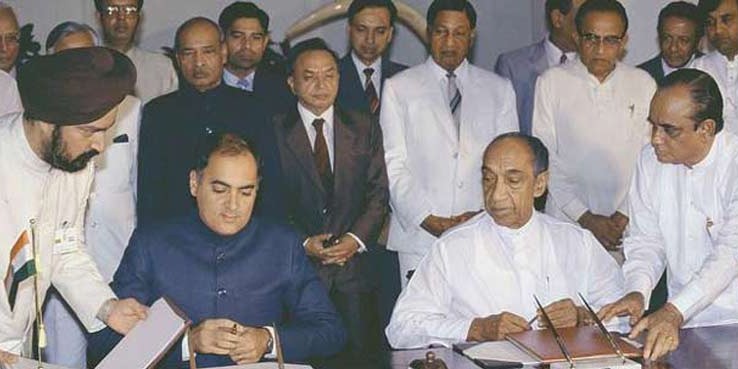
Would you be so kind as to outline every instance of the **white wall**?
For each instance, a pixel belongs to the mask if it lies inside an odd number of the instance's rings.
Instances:
[[[545,32],[543,17],[543,0],[475,0],[475,6],[479,14],[477,43],[475,48],[474,59],[477,64],[491,69],[499,53],[529,44],[541,38]],[[174,31],[181,22],[195,15],[203,15],[215,20],[222,9],[233,0],[146,0],[144,8],[144,18],[139,39],[144,48],[155,50],[172,44]],[[21,23],[34,23],[36,40],[43,44],[47,34],[56,24],[66,20],[82,21],[97,27],[94,11],[93,0],[5,0],[17,10]],[[646,60],[656,53],[656,20],[659,10],[669,1],[665,0],[621,0],[626,7],[631,21],[629,51],[625,61],[632,64]],[[272,38],[277,41],[281,41],[287,28],[301,17],[332,0],[255,0],[257,4],[268,12],[271,18]],[[407,64],[416,64],[425,59],[426,51],[418,39],[407,28],[399,27],[392,50],[393,58]],[[317,36],[324,37],[341,55],[346,51],[345,20],[338,20],[310,33],[307,37]],[[431,0],[404,0],[424,14]]]

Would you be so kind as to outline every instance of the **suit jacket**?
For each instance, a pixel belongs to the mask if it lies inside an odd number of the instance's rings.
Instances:
[[[303,123],[295,105],[288,113],[277,115],[273,121],[276,139],[283,168],[286,211],[288,221],[305,237],[323,233],[341,235],[350,232],[357,236],[368,248],[375,244],[388,208],[388,187],[381,131],[377,122],[365,113],[344,111],[336,106],[334,113],[334,185],[330,198],[321,182],[313,157],[313,152]],[[318,273],[331,289],[335,287],[346,292],[356,292],[369,287],[364,268],[364,254],[358,254],[344,267],[318,265]]]
[[[653,58],[637,66],[639,68],[649,73],[654,80],[658,82],[664,77],[664,73],[661,53]],[[700,57],[704,54],[698,51],[695,55],[696,58]]]
[[[254,95],[263,102],[268,109],[268,118],[274,115],[288,110],[292,105],[296,103],[296,99],[289,87],[287,83],[287,76],[283,69],[278,66],[272,66],[268,64],[263,64],[258,67],[255,73],[253,91]]]
[[[531,133],[535,87],[537,79],[541,74],[549,68],[545,50],[545,39],[539,42],[507,53],[501,54],[498,58],[495,68],[496,73],[510,80],[515,91],[517,108],[520,124],[520,131],[529,134]]]
[[[483,150],[499,134],[518,130],[514,91],[509,81],[493,73],[470,64],[457,75],[462,84],[461,121],[459,134],[444,92],[445,88],[439,80],[435,63],[431,57],[425,62],[400,73],[385,82],[380,120],[384,141],[385,155],[390,188],[391,215],[388,246],[392,250],[422,255],[429,249],[435,238],[419,226],[428,215],[450,216],[483,208],[481,169]]]
[[[370,111],[369,103],[366,97],[364,88],[350,52],[340,60],[339,65],[340,78],[339,85],[339,91],[337,99],[337,104],[347,110],[358,110],[366,112]],[[381,90],[385,80],[406,69],[407,66],[393,62],[384,56],[382,59],[381,86],[375,86],[381,99]]]
[[[341,349],[345,341],[345,333],[339,317],[305,254],[300,237],[285,226],[276,225],[253,217],[246,227],[233,236],[225,237],[215,234],[194,213],[153,227],[137,227],[111,285],[119,298],[133,298],[148,306],[165,295],[186,314],[195,326],[206,319],[227,318],[247,326],[260,327],[277,323],[286,361],[302,361],[308,358],[332,355]],[[89,358],[94,362],[101,360],[122,337],[107,328],[89,337]],[[182,362],[181,339],[168,352],[157,368],[188,368],[187,362]],[[234,365],[228,356],[197,354],[197,362],[200,367]]]

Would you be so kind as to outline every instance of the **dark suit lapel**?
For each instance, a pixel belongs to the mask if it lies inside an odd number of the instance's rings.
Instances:
[[[284,123],[285,132],[285,136],[288,147],[293,154],[297,162],[299,162],[306,175],[313,181],[315,185],[325,193],[323,186],[318,174],[313,157],[313,153],[302,119],[297,111],[293,110],[285,119]]]
[[[340,193],[347,185],[350,177],[355,170],[353,166],[353,157],[352,153],[355,140],[354,132],[349,126],[351,123],[348,118],[337,106],[334,110],[334,177],[334,198],[340,199],[346,197],[341,197]]]
[[[344,67],[341,73],[341,81],[343,82],[343,86],[341,86],[349,96],[349,101],[361,101],[360,105],[362,109],[369,110],[369,105],[366,98],[361,80],[358,74],[359,73],[353,60],[350,53],[344,57]]]

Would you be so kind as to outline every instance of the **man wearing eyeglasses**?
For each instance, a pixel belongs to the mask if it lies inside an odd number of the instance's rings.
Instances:
[[[577,32],[574,36],[579,54],[578,60],[548,70],[537,82],[533,118],[533,133],[542,140],[551,152],[551,176],[546,212],[560,219],[574,222],[591,231],[606,249],[617,252],[628,220],[628,212],[624,203],[639,149],[648,142],[649,126],[647,118],[649,103],[656,87],[652,78],[644,71],[619,63],[627,42],[628,19],[624,7],[616,0],[588,0],[581,7],[575,19]]]
[[[15,68],[19,53],[20,48],[19,41],[19,26],[16,15],[10,6],[0,1],[0,70],[6,72],[15,78],[16,72]]]
[[[105,46],[112,48],[125,54],[131,59],[137,70],[137,80],[135,88],[136,95],[145,103],[156,97],[169,93],[177,89],[178,83],[177,75],[170,60],[163,55],[143,50],[134,44],[136,32],[140,23],[144,0],[94,0],[97,13],[103,32]]]
[[[699,0],[698,7],[700,14],[706,15],[705,24],[705,32],[713,50],[693,63],[694,68],[705,71],[717,81],[724,99],[724,113],[726,130],[733,133],[738,133],[738,61],[735,57],[738,53],[738,0]]]

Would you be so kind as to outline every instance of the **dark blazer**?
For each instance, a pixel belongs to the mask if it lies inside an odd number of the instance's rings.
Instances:
[[[520,131],[529,134],[531,133],[533,108],[536,82],[538,77],[549,68],[545,50],[545,39],[537,43],[500,55],[496,63],[495,70],[497,74],[510,80],[515,91]]]
[[[341,349],[345,341],[345,332],[340,319],[314,269],[305,254],[300,237],[291,229],[253,217],[245,228],[233,236],[225,237],[215,234],[194,213],[153,227],[138,227],[132,237],[111,286],[119,298],[134,298],[143,304],[150,305],[165,295],[186,314],[195,325],[207,319],[226,318],[248,326],[259,327],[277,323],[286,361],[303,361],[309,358],[332,355]],[[102,359],[122,337],[107,328],[90,336],[88,351],[90,360],[95,363]],[[181,360],[181,338],[169,351],[157,368],[188,368],[187,363]],[[200,367],[235,365],[228,356],[197,354],[197,362]]]
[[[202,93],[185,84],[176,91],[154,99],[144,106],[139,138],[137,212],[139,225],[182,216],[188,214],[195,209],[195,203],[189,191],[188,178],[190,170],[198,159],[196,150],[203,138],[211,133],[226,132],[238,134],[248,140],[260,155],[262,183],[255,214],[280,219],[279,209],[283,208],[279,196],[272,196],[280,183],[277,152],[274,146],[273,131],[268,125],[268,109],[250,93],[221,83],[217,88]]]
[[[344,111],[336,107],[334,115],[334,187],[330,201],[322,184],[313,159],[313,153],[305,128],[295,105],[288,113],[275,116],[273,122],[277,144],[283,168],[286,214],[288,221],[305,237],[323,233],[338,235],[351,232],[361,239],[368,249],[374,246],[387,211],[389,194],[381,131],[379,124],[366,113]],[[317,265],[319,274],[329,288],[335,287],[351,292],[368,288],[366,274],[361,272],[360,257],[353,257],[345,267]]]
[[[287,84],[287,74],[277,66],[267,67],[260,65],[257,69],[254,76],[254,81],[253,92],[255,96],[263,101],[264,105],[268,110],[267,116],[271,117],[275,114],[283,112],[295,104],[297,100]]]
[[[639,68],[645,71],[650,74],[653,79],[658,82],[660,80],[664,77],[661,53],[653,58],[637,66]],[[695,55],[695,57],[700,57],[704,54],[698,51]]]
[[[337,99],[337,104],[347,110],[356,110],[369,112],[369,103],[366,98],[365,91],[354,62],[350,52],[340,60],[339,65],[340,80],[339,83],[339,91]],[[407,66],[393,62],[384,56],[382,59],[382,69],[381,80],[382,86],[375,86],[381,98],[381,89],[385,80],[406,69]]]

